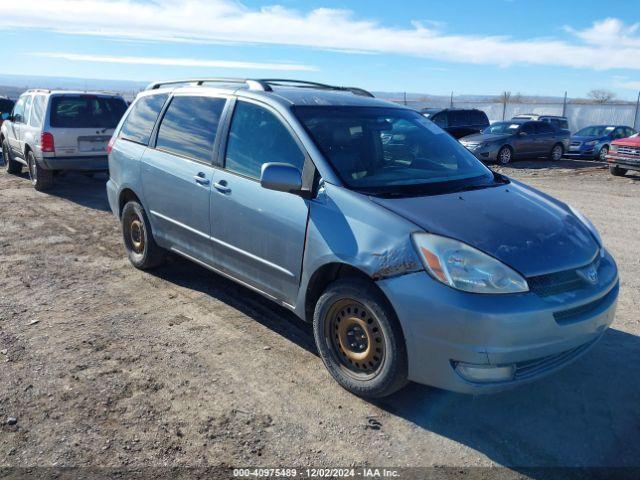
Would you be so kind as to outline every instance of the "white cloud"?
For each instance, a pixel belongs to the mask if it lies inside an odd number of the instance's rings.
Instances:
[[[614,76],[613,79],[613,85],[618,88],[627,89],[629,90],[640,91],[640,80],[631,79],[625,76]]]
[[[313,71],[317,70],[315,67],[308,65],[285,63],[271,63],[216,60],[205,60],[184,58],[122,56],[93,55],[57,52],[34,52],[29,55],[35,56],[73,61],[104,63],[135,64],[144,65],[154,65],[188,67],[208,67],[238,69],[249,69],[283,71]]]
[[[233,0],[157,0],[150,2],[131,0],[23,0],[18,2],[5,2],[2,8],[2,22],[5,27],[37,28],[77,34],[96,35],[118,38],[207,43],[226,42],[288,45],[353,52],[381,53],[403,55],[466,63],[505,66],[520,64],[560,66],[603,70],[613,68],[640,69],[640,38],[638,25],[626,25],[618,19],[607,19],[593,24],[589,29],[577,30],[567,27],[568,39],[529,38],[519,39],[503,36],[485,36],[474,34],[449,34],[429,23],[414,22],[405,28],[383,26],[380,22],[359,18],[349,10],[319,8],[303,12],[279,6],[250,8]]]

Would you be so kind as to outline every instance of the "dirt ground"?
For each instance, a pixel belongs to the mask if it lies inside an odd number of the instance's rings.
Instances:
[[[315,351],[311,329],[288,312],[244,288],[184,260],[176,259],[151,274],[131,268],[124,254],[117,221],[108,210],[104,186],[107,177],[63,176],[49,194],[35,192],[25,176],[0,175],[0,466],[234,466],[489,466],[504,465],[519,470],[529,466],[640,466],[640,174],[616,179],[595,162],[535,162],[519,162],[501,170],[577,207],[594,221],[619,264],[622,285],[616,321],[599,345],[579,361],[551,378],[498,395],[471,397],[413,384],[387,400],[371,404],[345,392],[329,377]]]

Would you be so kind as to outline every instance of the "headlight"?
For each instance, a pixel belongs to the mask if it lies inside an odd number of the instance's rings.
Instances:
[[[591,141],[585,142],[585,145],[588,146],[594,146],[599,142],[596,140]]]
[[[412,235],[414,244],[428,273],[437,280],[449,286],[467,292],[493,294],[500,294],[524,292],[529,290],[526,280],[516,272],[496,259],[464,243],[448,238],[426,233],[416,233]]]
[[[596,241],[600,250],[600,255],[604,257],[604,248],[602,240],[600,235],[596,228],[591,221],[578,210],[575,208],[569,205],[571,212],[582,222],[592,235]]]

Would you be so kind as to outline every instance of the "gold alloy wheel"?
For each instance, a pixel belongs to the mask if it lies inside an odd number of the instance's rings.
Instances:
[[[144,252],[145,243],[144,228],[142,222],[136,214],[132,219],[130,225],[130,236],[132,248],[134,252],[140,254]]]
[[[385,353],[383,332],[375,316],[365,306],[353,299],[344,299],[336,302],[329,310],[325,319],[325,332],[326,338],[335,356],[345,370],[359,377],[372,377],[376,375],[383,363]]]

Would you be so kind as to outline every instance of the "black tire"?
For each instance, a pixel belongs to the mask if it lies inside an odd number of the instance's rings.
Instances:
[[[3,157],[4,165],[6,169],[7,173],[17,175],[21,173],[23,165],[21,163],[14,160],[9,147],[8,143],[5,139],[2,143],[2,153]]]
[[[33,153],[30,150],[27,155],[27,159],[29,175],[32,184],[37,191],[45,191],[51,188],[53,184],[53,171],[41,167],[37,161]]]
[[[602,162],[606,162],[606,157],[609,151],[609,149],[608,145],[604,145],[599,151],[597,156],[596,159]]]
[[[562,158],[564,154],[564,148],[562,144],[558,143],[557,142],[552,148],[549,153],[549,157],[548,155],[549,160],[554,161],[560,161]]]
[[[506,146],[504,146],[499,149],[496,159],[497,161],[500,165],[508,165],[513,159],[513,151],[510,147]]]
[[[158,266],[164,262],[166,258],[166,251],[157,245],[153,237],[150,224],[147,216],[142,206],[137,201],[130,201],[124,206],[121,218],[123,238],[126,251],[130,261],[134,267],[143,270],[151,269]]]
[[[406,346],[402,330],[393,310],[384,297],[371,282],[356,278],[344,278],[336,281],[328,286],[317,302],[314,313],[313,326],[315,341],[321,357],[328,371],[341,386],[353,394],[365,398],[380,398],[392,394],[406,385],[408,373]],[[355,342],[346,346],[345,342]],[[361,356],[354,360],[353,356]]]
[[[609,169],[610,173],[614,176],[622,176],[626,175],[628,169],[624,169],[619,167],[615,165],[613,165],[609,167]]]

